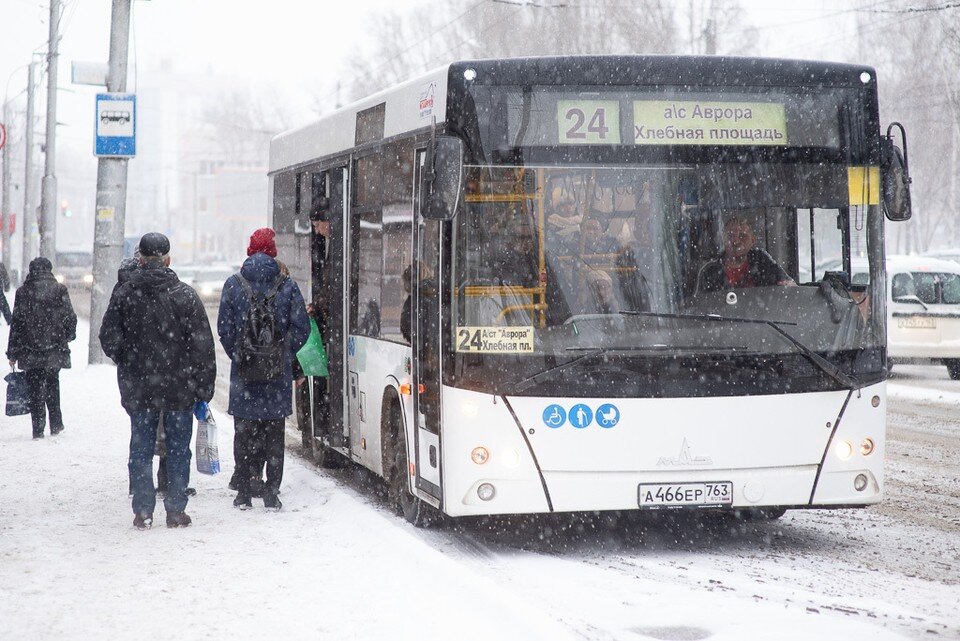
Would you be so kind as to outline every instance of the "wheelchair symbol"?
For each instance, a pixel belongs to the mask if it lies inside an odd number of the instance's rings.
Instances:
[[[545,409],[542,416],[544,424],[551,428],[559,428],[566,422],[567,416],[565,410],[559,405],[553,404],[548,406]]]
[[[620,421],[620,413],[617,407],[611,404],[604,404],[597,408],[596,420],[599,425],[604,428],[612,428]]]

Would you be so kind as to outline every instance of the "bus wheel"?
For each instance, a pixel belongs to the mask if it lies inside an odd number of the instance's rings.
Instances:
[[[947,368],[949,375],[952,380],[960,380],[960,360],[956,359],[945,359],[944,362]]]
[[[411,493],[409,487],[408,472],[408,461],[400,411],[398,403],[390,403],[387,418],[390,422],[388,426],[390,436],[389,467],[386,475],[388,483],[388,503],[398,516],[402,516],[409,522],[417,527],[428,527],[436,521],[432,513],[433,508]]]

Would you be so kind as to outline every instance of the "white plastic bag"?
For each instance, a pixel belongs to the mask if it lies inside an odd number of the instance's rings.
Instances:
[[[217,428],[212,412],[207,414],[207,419],[198,421],[195,447],[197,472],[205,474],[213,475],[220,472],[220,465],[218,449]]]

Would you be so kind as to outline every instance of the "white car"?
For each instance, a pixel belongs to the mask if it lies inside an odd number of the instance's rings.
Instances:
[[[887,261],[888,355],[891,362],[933,362],[945,364],[951,378],[960,381],[960,264],[952,261],[926,257],[890,256]]]

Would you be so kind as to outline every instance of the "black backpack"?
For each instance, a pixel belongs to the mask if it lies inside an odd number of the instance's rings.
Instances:
[[[265,295],[256,294],[252,289],[249,282],[238,273],[235,276],[242,288],[249,303],[248,309],[244,317],[234,356],[239,378],[250,381],[265,381],[278,379],[282,376],[285,341],[278,328],[272,304],[284,280],[284,276],[278,276]]]

